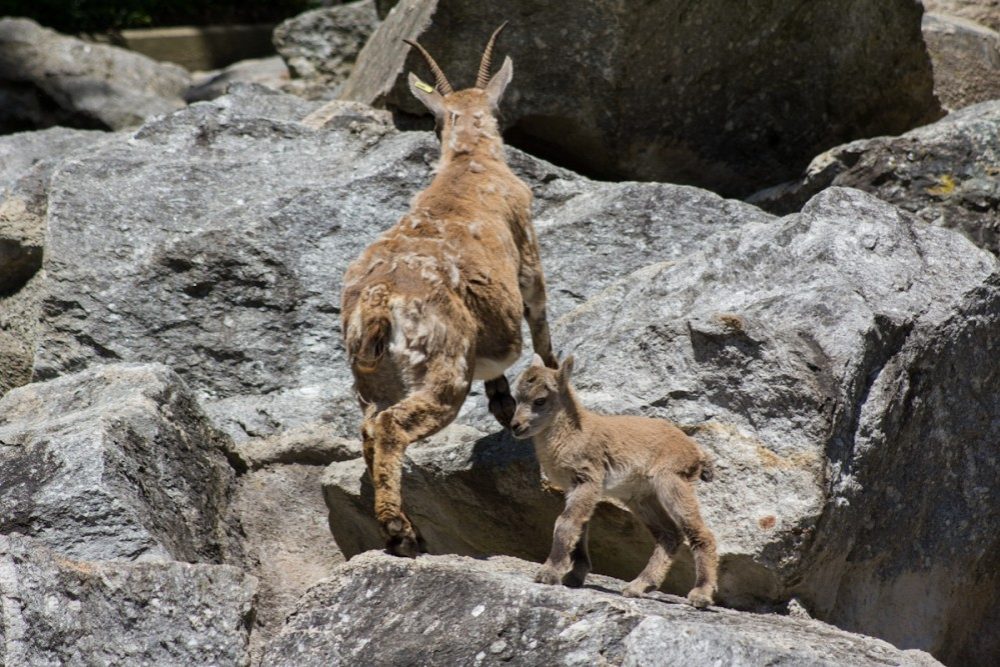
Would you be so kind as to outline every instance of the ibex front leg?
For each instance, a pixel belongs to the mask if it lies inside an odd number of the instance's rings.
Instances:
[[[552,547],[548,558],[535,577],[535,582],[549,584],[559,584],[573,569],[573,553],[583,536],[584,529],[591,517],[602,495],[602,487],[599,482],[587,481],[576,485],[567,493],[565,509],[555,523]]]

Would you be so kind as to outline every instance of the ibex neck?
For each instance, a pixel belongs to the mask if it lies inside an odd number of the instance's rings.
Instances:
[[[504,161],[503,141],[501,137],[478,129],[471,130],[456,130],[450,133],[442,142],[441,165],[445,166],[455,161],[465,158],[474,159],[481,162],[493,160]]]

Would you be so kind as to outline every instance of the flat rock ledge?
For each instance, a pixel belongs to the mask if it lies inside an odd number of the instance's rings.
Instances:
[[[280,666],[401,664],[426,665],[668,665],[940,665],[924,651],[900,651],[884,641],[842,631],[813,619],[740,612],[714,607],[701,612],[683,603],[682,598],[658,593],[639,600],[620,596],[624,581],[593,575],[585,588],[573,589],[532,583],[537,564],[503,556],[481,559],[453,556],[426,556],[406,561],[372,550],[354,558],[306,594],[280,634],[269,646],[262,664]]]

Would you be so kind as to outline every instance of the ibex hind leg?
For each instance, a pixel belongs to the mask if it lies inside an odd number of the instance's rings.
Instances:
[[[379,413],[375,418],[374,434],[372,448],[372,479],[375,490],[375,514],[386,540],[387,550],[394,555],[412,557],[426,550],[424,543],[416,529],[402,510],[401,485],[402,459],[406,448],[410,443],[438,432],[455,419],[468,387],[467,380],[464,389],[457,386],[461,379],[456,383],[445,381],[446,390],[436,391],[431,387],[417,391],[402,401]]]

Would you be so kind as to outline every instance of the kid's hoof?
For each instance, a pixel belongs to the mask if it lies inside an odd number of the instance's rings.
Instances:
[[[562,578],[562,585],[572,588],[580,588],[585,583],[586,574],[581,575],[575,572],[571,572]]]
[[[556,585],[561,583],[562,577],[552,569],[547,567],[544,567],[539,570],[535,577],[535,582],[550,585]]]
[[[712,596],[702,591],[694,590],[689,592],[687,597],[688,603],[692,606],[696,608],[702,609],[707,607],[713,603]]]
[[[643,597],[644,595],[655,587],[649,585],[643,581],[631,581],[622,591],[622,595],[626,597],[632,597],[636,598]]]

